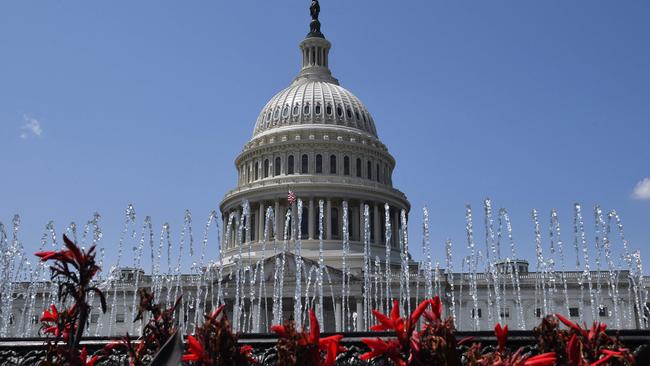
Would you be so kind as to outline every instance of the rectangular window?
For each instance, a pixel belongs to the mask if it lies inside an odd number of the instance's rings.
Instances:
[[[100,315],[96,313],[92,313],[94,314],[91,314],[90,319],[91,324],[97,324],[99,320],[99,317]]]
[[[542,309],[540,308],[536,308],[535,312],[535,316],[538,318],[541,318],[542,316]]]
[[[116,315],[116,323],[124,323],[125,321],[125,314],[123,313],[119,313],[117,314]]]
[[[502,308],[500,311],[500,317],[503,318],[509,318],[510,316],[510,308],[505,307],[507,308]]]
[[[472,309],[472,310],[471,314],[473,319],[480,318],[482,318],[482,309],[480,308],[476,309]]]
[[[599,316],[602,317],[607,317],[609,316],[609,312],[607,307],[605,306],[601,306],[599,309]]]
[[[579,317],[579,308],[575,307],[570,307],[569,309],[569,313],[570,317]]]

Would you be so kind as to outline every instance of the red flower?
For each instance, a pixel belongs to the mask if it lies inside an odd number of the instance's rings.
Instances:
[[[432,308],[430,312],[425,312],[425,316],[431,321],[433,322],[438,321],[442,319],[442,303],[439,296],[435,296],[434,298],[430,300],[431,308]]]
[[[532,357],[526,360],[524,366],[554,366],[556,362],[557,358],[555,352],[549,352]]]
[[[206,355],[205,350],[201,343],[197,339],[190,334],[187,339],[188,343],[189,353],[182,355],[182,361],[201,361],[206,359]]]
[[[367,360],[382,355],[386,356],[397,363],[406,362],[402,357],[402,353],[409,354],[412,348],[415,352],[419,352],[420,348],[418,333],[414,331],[420,318],[424,314],[429,321],[433,322],[437,322],[441,319],[442,307],[439,296],[434,298],[422,301],[407,319],[400,317],[398,300],[394,300],[390,316],[383,314],[376,310],[371,311],[379,323],[369,328],[375,331],[382,331],[391,330],[395,332],[397,340],[386,342],[380,339],[361,339],[371,348],[371,352],[364,354]],[[427,311],[429,306],[433,307],[431,311]]]
[[[556,317],[563,323],[568,327],[576,331],[582,335],[586,337],[588,337],[588,335],[586,331],[576,324],[563,316],[560,314],[556,314]]]
[[[503,353],[504,351],[508,335],[508,325],[506,325],[502,328],[500,324],[498,322],[495,327],[495,334],[497,338],[498,342],[498,352]]]
[[[94,366],[95,362],[97,362],[99,356],[95,355],[88,360],[87,356],[87,352],[86,347],[83,347],[80,357],[82,362],[83,362],[83,365],[88,366]]]
[[[576,334],[573,334],[570,339],[567,348],[567,353],[569,364],[573,366],[580,366],[583,364],[582,359],[582,342],[578,338]]]
[[[402,348],[398,340],[391,340],[385,341],[379,338],[374,339],[370,338],[365,338],[361,340],[372,350],[360,356],[361,360],[367,361],[379,356],[384,356],[390,359],[398,366],[406,366],[406,361],[404,361],[400,352]]]
[[[225,307],[225,303],[224,305],[219,306],[210,317],[209,320],[209,322],[213,322],[216,318],[222,311]]]
[[[326,352],[325,359],[320,362],[320,366],[333,366],[335,363],[337,354],[346,350],[340,346],[340,340],[344,337],[341,335],[335,335],[323,338],[320,338],[320,327],[315,313],[312,308],[309,310],[310,328],[309,335],[303,333],[298,335],[299,338],[297,342],[298,346],[315,346],[319,353],[322,351]],[[281,325],[272,325],[271,330],[276,333],[279,337],[289,339],[291,336],[286,327]],[[320,355],[318,357],[320,360]]]
[[[326,352],[326,356],[325,360],[321,362],[321,366],[333,366],[335,362],[337,354],[341,350],[339,346],[340,340],[344,337],[341,335],[336,335],[320,339],[320,329],[317,317],[313,309],[310,309],[309,313],[310,323],[309,343],[318,346],[318,349]]]
[[[271,327],[271,331],[276,333],[280,337],[284,338],[288,338],[289,336],[284,326],[277,324],[278,325],[274,325]]]
[[[57,322],[59,315],[58,311],[55,305],[53,303],[50,307],[51,311],[45,310],[40,320],[42,322]]]
[[[257,362],[251,355],[253,350],[252,346],[248,345],[244,345],[239,348],[240,355],[244,356],[250,364],[256,364]]]

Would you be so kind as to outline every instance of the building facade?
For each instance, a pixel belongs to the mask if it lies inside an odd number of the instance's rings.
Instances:
[[[143,287],[154,291],[160,301],[169,305],[182,293],[177,319],[184,331],[191,332],[205,313],[222,303],[227,304],[226,314],[239,320],[239,330],[267,332],[274,321],[296,317],[296,288],[300,289],[300,306],[323,309],[322,328],[324,332],[366,330],[368,326],[367,310],[371,308],[386,310],[389,299],[407,296],[412,308],[426,296],[427,279],[431,278],[431,294],[442,296],[447,315],[454,316],[459,330],[491,330],[495,321],[511,324],[511,328],[533,329],[545,314],[560,312],[577,321],[604,321],[617,328],[645,328],[647,285],[634,285],[629,271],[618,271],[614,277],[604,271],[552,273],[530,273],[527,262],[519,260],[497,263],[494,273],[428,273],[409,257],[406,224],[410,205],[405,195],[393,186],[392,176],[396,162],[379,138],[373,117],[361,101],[334,78],[330,69],[329,54],[332,44],[321,34],[316,0],[312,6],[312,21],[309,34],[299,45],[302,61],[298,74],[290,85],[273,96],[260,113],[255,123],[252,136],[236,159],[237,186],[225,195],[220,206],[223,222],[223,235],[218,259],[198,274],[151,276],[140,269],[121,268],[103,285],[110,307],[104,315],[94,308],[89,320],[88,335],[109,335],[138,334],[143,323],[131,323],[137,308],[136,290]],[[43,308],[56,301],[55,288],[51,283],[21,283],[13,283],[8,309],[2,309],[0,332],[5,336],[24,337],[39,335],[39,316]],[[317,297],[316,282],[324,289],[324,296]]]

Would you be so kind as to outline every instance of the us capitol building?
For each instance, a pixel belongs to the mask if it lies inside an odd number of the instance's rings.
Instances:
[[[397,162],[379,137],[372,115],[359,98],[340,84],[330,70],[330,52],[332,45],[321,32],[318,1],[312,3],[312,20],[309,33],[299,45],[301,60],[299,72],[290,85],[273,96],[262,109],[255,123],[252,136],[236,159],[237,186],[226,194],[220,205],[223,221],[223,234],[220,265],[223,274],[222,293],[231,315],[236,285],[232,273],[244,247],[246,263],[264,262],[266,270],[259,275],[271,290],[274,282],[273,264],[281,253],[271,248],[282,248],[285,241],[285,227],[290,228],[290,234],[301,243],[301,257],[310,267],[320,261],[319,247],[323,244],[322,259],[332,280],[335,298],[332,305],[328,287],[324,301],[325,319],[323,327],[326,332],[340,331],[341,305],[340,301],[344,234],[350,247],[347,262],[351,276],[349,286],[349,307],[356,313],[355,320],[346,330],[365,329],[362,317],[364,254],[367,237],[368,257],[385,259],[388,255],[393,274],[399,276],[402,258],[400,248],[401,211],[408,213],[410,205],[406,195],[393,186],[392,176]],[[139,278],[137,287],[156,287],[155,280],[140,269],[123,268],[118,270],[119,276],[107,291],[108,301],[113,307],[105,314],[91,313],[89,334],[105,334],[109,323],[111,336],[132,331],[131,319],[134,312],[135,277]],[[477,318],[481,330],[493,328],[487,317],[489,283],[485,273],[477,274],[478,311],[469,293],[468,273],[441,274],[437,290],[443,297],[449,312],[452,291],[454,295],[457,327],[462,330],[472,330]],[[31,319],[25,319],[27,283],[15,283],[12,314],[6,327],[8,336],[38,335],[37,317],[53,288],[44,284],[38,286],[33,303],[38,307]],[[498,271],[507,272],[517,269],[521,291],[521,306],[527,330],[539,323],[541,312],[536,286],[540,273],[530,272],[526,260],[497,263]],[[571,309],[568,315],[576,320],[581,310],[587,323],[593,319],[588,309],[590,296],[583,291],[582,272],[567,272],[569,307],[560,293],[549,300],[556,309]],[[292,261],[287,260],[283,296],[285,318],[291,317],[295,282]],[[412,304],[423,297],[422,272],[414,261],[407,257],[411,275]],[[596,318],[612,324],[614,303],[604,290]],[[196,297],[198,276],[187,274],[179,278],[185,299]],[[181,321],[189,331],[199,317],[191,300],[183,303]],[[500,315],[505,322],[515,323],[515,300],[510,295],[505,301]],[[621,309],[626,305],[629,282],[623,270],[618,277],[621,300],[617,303]],[[216,303],[218,293],[206,292],[205,308],[209,309]],[[290,190],[304,203],[299,214],[297,203],[286,199]],[[268,326],[272,320],[271,308],[262,312],[263,322]],[[287,210],[295,217],[301,216],[300,223],[285,223]],[[398,293],[400,284],[397,276],[391,292]],[[247,227],[242,236],[236,228],[236,222]],[[275,214],[268,223],[265,219],[270,207]],[[248,215],[243,215],[242,202],[248,202]],[[347,227],[344,227],[344,205],[347,205]],[[216,287],[216,276],[210,276],[212,290]],[[292,244],[284,255],[295,255]],[[415,292],[418,275],[420,279],[419,294]],[[605,273],[592,272],[594,280]],[[632,328],[641,327],[635,317]],[[508,292],[512,291],[511,284],[504,284]],[[172,289],[158,288],[164,294]],[[321,201],[323,218],[319,220]],[[217,271],[215,265],[206,271]]]

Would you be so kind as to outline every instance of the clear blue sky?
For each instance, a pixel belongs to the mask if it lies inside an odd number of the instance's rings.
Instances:
[[[331,67],[343,85],[363,100],[375,118],[379,134],[398,162],[393,183],[407,194],[414,208],[411,218],[413,253],[419,257],[421,208],[426,204],[431,210],[432,239],[436,259],[443,261],[442,242],[450,236],[458,247],[464,247],[464,204],[472,204],[476,212],[477,242],[482,247],[482,199],[492,197],[495,207],[510,208],[516,237],[525,258],[534,259],[531,208],[540,209],[546,236],[550,208],[559,209],[566,242],[571,243],[572,203],[583,202],[591,240],[593,204],[620,210],[632,247],[644,249],[650,245],[650,199],[650,182],[633,197],[634,186],[650,175],[650,1],[365,1],[323,0],[321,18],[325,35],[332,42]],[[194,212],[195,239],[200,239],[204,219],[236,181],[233,160],[251,135],[256,115],[269,98],[292,80],[299,68],[298,44],[308,30],[308,1],[155,1],[3,1],[0,5],[0,151],[3,161],[0,182],[0,220],[9,223],[14,212],[23,215],[23,238],[28,250],[36,248],[46,221],[54,218],[60,231],[71,220],[84,223],[97,210],[103,215],[104,243],[113,253],[127,203],[134,203],[139,219],[151,214],[157,232],[167,220],[177,242],[185,208]]]

